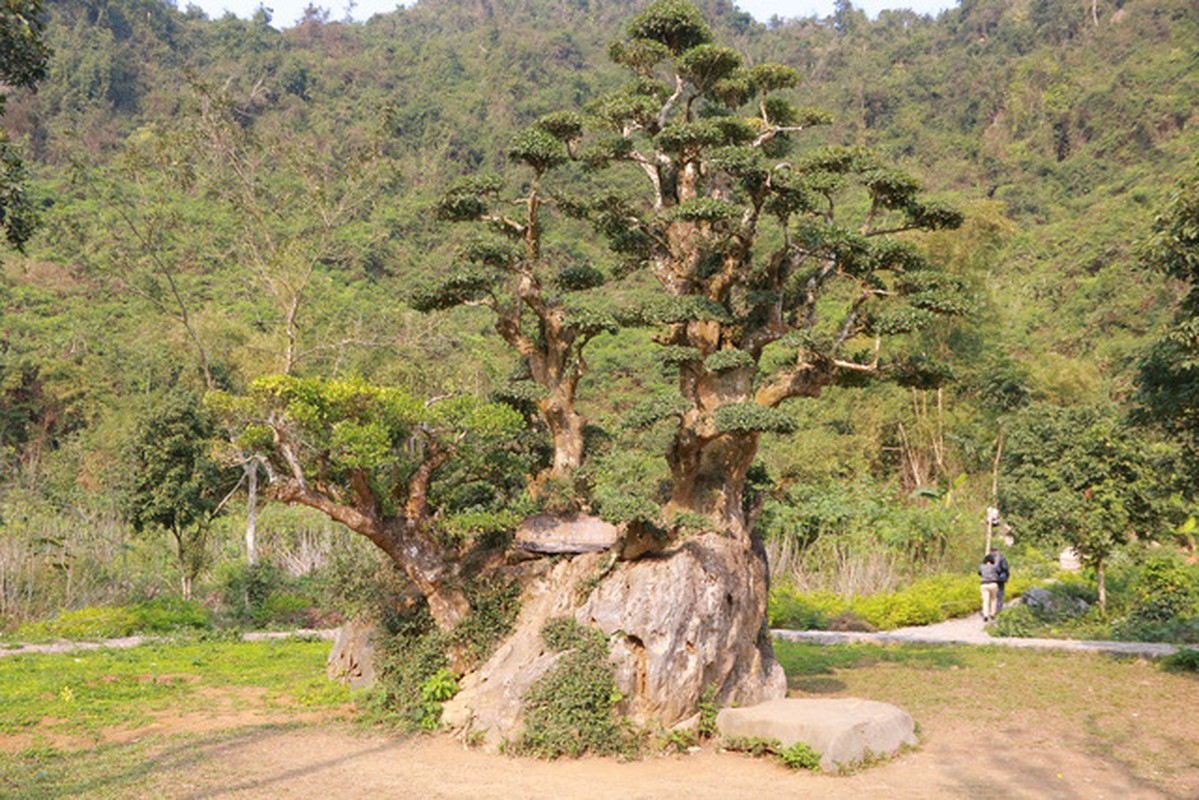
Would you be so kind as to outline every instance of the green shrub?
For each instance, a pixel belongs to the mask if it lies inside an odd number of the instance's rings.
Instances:
[[[918,579],[903,591],[924,598],[939,608],[941,614],[940,619],[966,615],[975,611],[980,606],[979,585],[976,576],[950,573],[943,573]]]
[[[1187,566],[1177,553],[1162,551],[1150,555],[1141,567],[1139,577],[1132,590],[1132,616],[1140,621],[1159,622],[1194,613],[1199,595],[1199,572]]]
[[[139,621],[133,607],[101,607],[89,606],[75,610],[63,610],[54,619],[22,625],[16,632],[16,638],[27,641],[34,641],[57,638],[73,640],[92,640],[130,636],[138,630]]]
[[[1033,636],[1038,628],[1042,623],[1028,606],[1022,605],[1008,606],[996,617],[990,628],[990,632],[995,636],[1028,638]]]
[[[364,721],[393,726],[402,730],[433,730],[440,726],[442,703],[457,692],[457,676],[449,670],[448,652],[455,651],[469,663],[478,663],[487,658],[501,638],[509,632],[519,609],[519,585],[495,583],[472,585],[469,595],[474,610],[447,634],[437,629],[425,605],[403,606],[397,603],[386,603],[382,621],[388,633],[376,657],[379,678],[374,687],[360,699],[360,716]]]
[[[165,633],[187,629],[210,630],[213,626],[211,612],[199,603],[175,597],[166,597],[144,601],[133,606],[132,610],[138,621],[137,632],[150,633]]]
[[[90,606],[75,610],[63,610],[54,619],[26,624],[16,630],[15,638],[25,641],[36,641],[49,639],[90,640],[125,637],[137,634],[162,634],[184,629],[210,629],[212,625],[210,613],[197,603],[176,598],[160,598],[126,606]]]
[[[880,629],[891,629],[908,626],[929,624],[943,620],[945,616],[935,598],[920,594],[910,588],[900,592],[857,597],[851,602],[851,610],[872,625]]]
[[[1199,673],[1199,650],[1193,649],[1183,649],[1162,659],[1159,666],[1164,670],[1174,672],[1192,672]]]
[[[312,618],[314,607],[314,600],[310,596],[285,590],[278,590],[271,593],[252,614],[252,620],[258,626],[306,626]]]
[[[441,703],[426,700],[426,683],[449,666],[446,638],[435,626],[426,606],[422,604],[393,613],[385,621],[389,635],[384,637],[376,653],[377,681],[359,701],[360,718],[365,722],[390,726],[404,731],[431,730],[440,723]]]
[[[846,610],[846,602],[831,592],[798,593],[786,585],[772,588],[769,596],[768,609],[769,620],[772,627],[800,630],[818,630],[827,629],[830,619]]]
[[[562,653],[556,666],[530,688],[524,698],[524,729],[515,747],[516,752],[547,758],[564,756],[578,757],[585,753],[614,754],[626,751],[631,741],[616,716],[615,707],[622,697],[616,685],[608,654],[607,642],[601,631],[581,627],[573,618],[563,618],[548,622],[541,635],[549,647]]]
[[[1132,616],[1113,623],[1111,627],[1111,638],[1124,641],[1167,642],[1190,644],[1199,644],[1199,616],[1179,617],[1163,621],[1145,620]]]

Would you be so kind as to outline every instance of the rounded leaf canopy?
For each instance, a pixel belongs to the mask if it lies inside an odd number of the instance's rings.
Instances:
[[[615,42],[609,46],[609,57],[613,62],[627,66],[645,75],[655,66],[670,57],[671,53],[668,47],[660,42],[647,39],[636,39],[626,42]]]
[[[582,115],[569,111],[560,111],[540,117],[535,124],[537,128],[549,134],[561,142],[567,142],[578,139],[583,135],[584,127],[584,121]]]
[[[752,126],[743,120],[729,117],[717,117],[694,122],[678,122],[667,125],[657,136],[656,144],[664,153],[681,154],[688,151],[721,146],[743,144],[755,138],[755,131]]]
[[[754,66],[749,69],[749,79],[760,92],[765,93],[785,89],[793,88],[799,84],[801,77],[799,72],[793,68],[779,63],[769,63]]]
[[[756,369],[756,362],[750,354],[742,350],[734,348],[727,348],[716,352],[704,359],[704,368],[710,372],[718,372],[736,369]]]
[[[540,174],[566,162],[567,155],[562,142],[551,133],[540,127],[532,127],[522,131],[515,136],[509,146],[508,155],[511,160],[524,163]]]
[[[717,409],[715,417],[716,429],[722,433],[740,433],[761,432],[792,433],[796,427],[795,420],[780,410],[750,402],[726,404]]]
[[[651,40],[666,46],[670,52],[676,56],[699,45],[712,41],[713,35],[710,27],[697,8],[685,0],[658,0],[631,19],[627,30],[630,38]]]
[[[736,219],[742,212],[742,208],[735,204],[714,198],[704,197],[686,201],[668,210],[664,216],[669,219],[679,220],[716,222]]]
[[[479,219],[489,211],[488,200],[494,197],[502,186],[502,181],[497,175],[483,174],[462,179],[453,184],[438,203],[436,209],[437,216],[441,219],[449,221],[462,221]]]
[[[588,264],[575,264],[562,269],[556,277],[555,284],[558,288],[564,291],[582,291],[603,285],[605,281],[605,276],[600,270]]]
[[[408,303],[413,309],[423,312],[447,309],[486,298],[495,286],[497,278],[496,273],[489,268],[467,265],[431,285],[420,287],[412,291],[408,298]]]
[[[701,92],[706,91],[716,83],[731,76],[742,64],[741,56],[734,49],[714,44],[703,44],[687,50],[677,60],[677,66],[680,74],[692,83]]]

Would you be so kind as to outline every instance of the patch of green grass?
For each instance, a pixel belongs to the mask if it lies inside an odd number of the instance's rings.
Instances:
[[[57,732],[97,735],[105,727],[144,725],[154,712],[167,708],[187,708],[203,687],[256,687],[265,690],[268,700],[288,697],[294,703],[310,707],[328,707],[348,700],[348,688],[328,682],[324,673],[328,642],[285,639],[253,642],[199,641],[154,644],[130,649],[103,649],[55,654],[25,654],[0,657],[0,733],[16,733],[44,725]]]
[[[928,669],[948,669],[962,666],[966,651],[960,648],[931,645],[909,645],[899,646],[866,644],[824,645],[774,640],[774,655],[790,678],[833,674],[834,670],[876,666],[881,662],[901,663]]]

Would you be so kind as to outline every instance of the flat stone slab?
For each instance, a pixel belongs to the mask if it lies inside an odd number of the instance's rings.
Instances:
[[[917,745],[913,719],[907,712],[887,703],[853,698],[835,699],[798,699],[786,698],[742,708],[725,708],[719,712],[716,723],[723,737],[748,737],[778,740],[785,748],[802,741],[820,754],[820,766],[823,771],[833,772],[856,765],[871,757],[891,755],[903,747]]]
[[[517,527],[513,544],[519,548],[532,552],[552,554],[573,554],[604,551],[612,547],[619,537],[619,531],[615,526],[599,518],[582,514],[567,518],[562,518],[551,515],[538,515],[527,518]]]

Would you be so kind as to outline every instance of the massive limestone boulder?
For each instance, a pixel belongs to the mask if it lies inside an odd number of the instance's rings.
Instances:
[[[711,533],[681,541],[669,548],[620,565],[593,592],[575,616],[580,623],[598,627],[608,636],[618,685],[625,697],[623,712],[640,725],[658,722],[670,727],[693,714],[706,687],[713,687],[717,704],[754,704],[786,695],[786,679],[774,656],[766,624],[767,572],[764,554],[739,540]]]
[[[892,755],[903,747],[917,744],[913,720],[907,712],[887,703],[851,698],[819,698],[815,699],[781,699],[750,707],[721,709],[715,723],[724,738],[743,737],[778,740],[785,748],[802,741],[821,755],[820,766],[823,771],[836,771],[842,768],[850,768],[872,757]]]
[[[617,684],[624,698],[618,710],[639,724],[673,726],[694,715],[706,687],[713,687],[717,704],[754,704],[785,696],[785,676],[774,658],[765,622],[767,570],[763,553],[740,540],[715,534],[703,534],[630,561],[616,561],[611,553],[586,553],[558,563],[526,586],[515,631],[480,669],[464,677],[459,694],[444,706],[442,720],[458,730],[481,732],[490,746],[520,735],[522,699],[533,684],[555,666],[561,655],[548,649],[539,635],[546,621],[571,615],[582,625],[595,627],[607,635]]]

